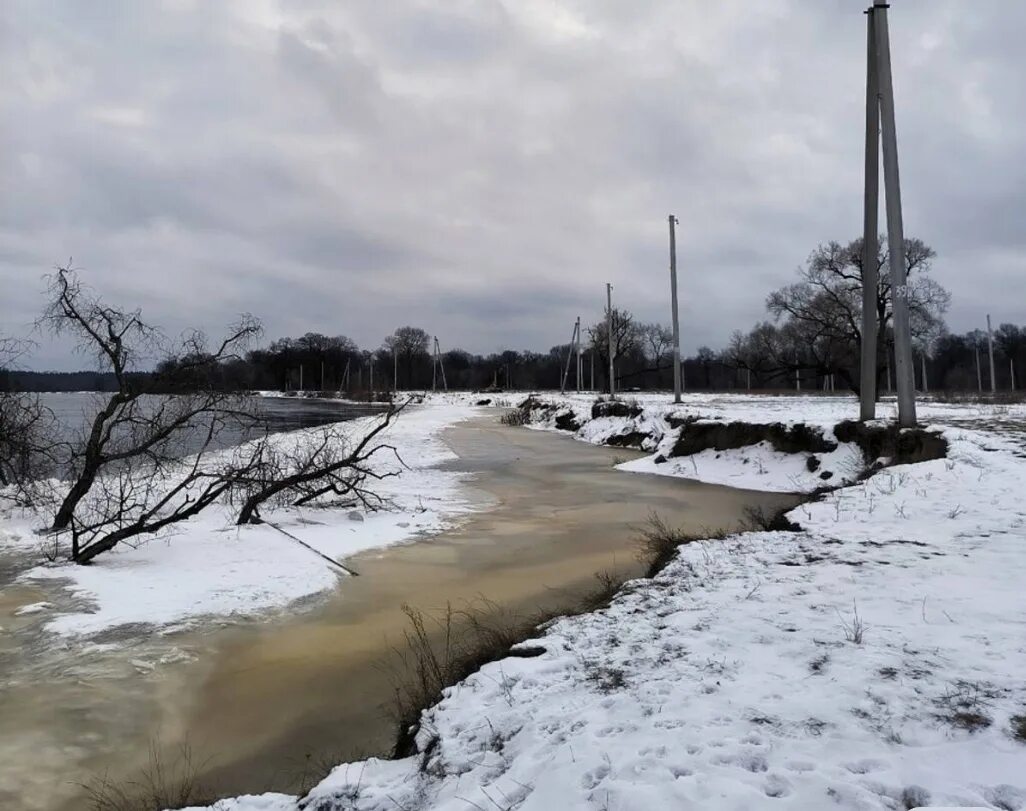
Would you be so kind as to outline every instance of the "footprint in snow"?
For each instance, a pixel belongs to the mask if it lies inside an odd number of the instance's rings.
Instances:
[[[777,775],[769,775],[766,780],[764,786],[764,791],[767,796],[775,798],[782,798],[790,795],[791,786],[790,782],[784,777]]]
[[[869,759],[862,760],[844,764],[845,768],[849,771],[855,774],[867,774],[887,767],[886,763],[882,761]]]
[[[715,762],[725,765],[734,765],[753,773],[766,772],[768,769],[768,764],[766,758],[762,755],[751,753],[744,753],[742,754],[721,756],[715,759]]]
[[[586,772],[582,775],[581,782],[582,787],[587,790],[592,790],[598,786],[610,773],[610,767],[604,764]]]

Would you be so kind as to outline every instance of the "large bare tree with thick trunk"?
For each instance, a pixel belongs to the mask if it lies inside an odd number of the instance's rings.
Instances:
[[[799,271],[800,281],[771,293],[767,300],[767,309],[784,322],[782,335],[791,335],[795,357],[779,359],[781,363],[822,374],[836,374],[854,391],[859,391],[858,372],[861,332],[863,262],[862,239],[857,239],[846,245],[833,242],[818,247]],[[942,328],[944,315],[950,302],[950,293],[929,275],[936,252],[920,239],[909,238],[904,241],[907,278],[906,293],[909,305],[913,337],[925,341]],[[887,340],[891,328],[893,295],[886,238],[881,236],[876,261],[879,279],[875,300],[878,328],[878,382],[884,371]]]

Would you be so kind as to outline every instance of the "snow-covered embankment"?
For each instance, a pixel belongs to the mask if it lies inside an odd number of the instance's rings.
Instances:
[[[997,426],[984,431],[943,426],[947,458],[891,467],[829,493],[790,512],[803,531],[749,533],[687,545],[656,578],[631,583],[605,610],[557,622],[530,644],[545,647],[544,655],[494,662],[447,692],[443,701],[423,714],[416,757],[342,764],[303,800],[276,795],[223,801],[217,808],[235,811],[515,808],[524,811],[564,809],[902,809],[926,804],[1014,809],[1026,807],[1026,636],[1026,603],[1026,509],[1021,494],[1026,471],[1023,436]],[[714,449],[675,471],[748,486],[793,484],[802,471],[775,466],[768,449],[737,448],[719,470]],[[831,409],[822,400],[790,398],[780,408],[807,415],[818,410],[824,425],[837,424],[851,404]],[[715,411],[730,421],[754,400],[720,398],[674,411]],[[644,405],[634,420],[665,421],[666,403]],[[604,429],[600,419],[584,419],[575,431],[593,442]],[[659,451],[666,435],[650,446],[652,466]]]

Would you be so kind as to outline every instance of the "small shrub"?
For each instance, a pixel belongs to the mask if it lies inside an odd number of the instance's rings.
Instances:
[[[646,577],[654,577],[673,560],[680,546],[699,540],[712,539],[725,537],[725,533],[704,533],[700,535],[690,534],[679,529],[672,528],[653,512],[641,532],[637,542],[639,560],[646,564]]]
[[[857,609],[857,604],[853,599],[853,615],[850,620],[846,620],[837,612],[840,619],[843,632],[846,640],[858,645],[862,644],[866,627],[863,620],[860,616]]]
[[[500,423],[507,426],[524,426],[530,422],[530,411],[522,407],[510,410],[500,416]]]
[[[217,797],[198,783],[197,776],[203,765],[194,762],[191,748],[187,745],[181,746],[173,758],[169,759],[158,744],[150,743],[149,763],[134,780],[114,781],[106,774],[82,786],[90,811],[162,811],[193,806],[211,805]]]

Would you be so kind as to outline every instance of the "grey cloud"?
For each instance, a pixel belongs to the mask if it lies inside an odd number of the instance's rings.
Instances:
[[[196,323],[212,331],[244,309],[264,317],[270,336],[309,330],[348,334],[371,348],[399,323],[419,323],[447,344],[484,352],[507,346],[543,350],[565,339],[574,318],[599,319],[608,280],[619,303],[646,320],[666,320],[666,214],[679,215],[685,350],[724,343],[731,331],[765,317],[765,294],[785,282],[818,242],[855,237],[861,226],[864,2],[680,2],[601,0],[355,3],[303,0],[235,4],[128,0],[97,4],[11,0],[0,9],[0,290],[0,332],[30,323],[39,304],[39,276],[70,255],[112,300],[136,304],[171,331]],[[953,291],[952,328],[973,328],[989,306],[997,320],[1023,320],[1020,302],[1026,299],[1026,246],[1020,225],[1026,203],[1026,56],[1017,39],[1026,15],[1020,4],[977,4],[970,15],[956,0],[901,0],[890,11],[907,231],[936,245],[936,276]],[[43,347],[39,364],[75,366],[79,361]]]

